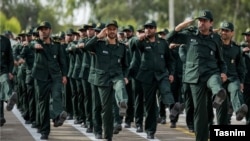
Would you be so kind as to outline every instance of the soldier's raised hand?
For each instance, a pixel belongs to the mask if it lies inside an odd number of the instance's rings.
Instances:
[[[103,28],[99,34],[97,34],[97,38],[100,39],[101,39],[107,36],[107,32],[106,34],[107,30],[107,28],[104,28],[104,30]]]
[[[178,24],[175,28],[175,32],[176,30],[177,32],[182,30],[183,29],[187,27],[193,22],[196,20],[194,19],[186,19],[188,20],[184,20],[182,23]]]

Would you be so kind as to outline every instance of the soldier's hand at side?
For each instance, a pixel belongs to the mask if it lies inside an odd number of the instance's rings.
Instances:
[[[173,75],[169,75],[169,80],[171,84],[174,80],[174,76]]]
[[[186,20],[179,24],[175,27],[175,31],[178,31],[176,32],[180,31],[191,24],[191,23],[195,21],[195,19],[190,19]]]
[[[125,84],[128,84],[129,82],[130,81],[126,78],[124,78],[125,82]]]
[[[19,65],[18,61],[15,60],[14,63],[15,66],[18,66]]]
[[[97,38],[100,39],[101,39],[107,36],[107,32],[106,34],[107,28],[104,28],[104,30],[103,28],[99,34],[97,34]]]
[[[62,82],[65,86],[67,83],[67,78],[68,77],[64,76],[62,78]]]
[[[43,49],[42,45],[40,44],[36,44],[34,45],[35,49]]]
[[[20,58],[18,61],[19,64],[22,64],[26,61],[22,58]]]
[[[241,83],[240,86],[240,90],[243,94],[244,90],[244,84]]]
[[[8,73],[9,79],[10,80],[12,80],[14,77],[12,73]]]
[[[221,76],[222,82],[226,82],[227,80],[227,75],[225,73],[221,73]]]

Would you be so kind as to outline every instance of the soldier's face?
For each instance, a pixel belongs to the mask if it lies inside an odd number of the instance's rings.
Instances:
[[[87,36],[90,38],[94,36],[95,34],[95,30],[92,28],[88,28],[87,31]]]
[[[233,36],[233,31],[225,29],[221,29],[220,32],[222,41],[223,40],[231,40],[231,39]]]
[[[246,42],[248,42],[250,45],[250,35],[245,35],[244,37]]]
[[[117,38],[117,27],[113,25],[109,25],[107,28],[107,32],[106,32],[108,37],[111,39],[113,39]]]
[[[144,31],[147,37],[151,37],[155,36],[156,31],[156,27],[152,26],[145,26],[145,31]]]
[[[208,32],[212,26],[213,24],[213,22],[207,19],[198,19],[198,27],[199,31],[204,32]]]
[[[41,39],[45,39],[49,38],[51,33],[51,29],[46,27],[41,27],[39,30],[39,36]]]

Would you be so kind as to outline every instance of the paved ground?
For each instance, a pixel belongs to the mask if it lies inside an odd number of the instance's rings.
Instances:
[[[40,141],[40,134],[36,133],[36,129],[30,127],[30,125],[24,124],[24,121],[21,116],[18,110],[15,108],[10,112],[5,111],[5,117],[7,121],[3,127],[0,127],[0,141]],[[57,128],[51,127],[51,133],[49,137],[49,141],[99,141],[95,139],[93,134],[87,133],[85,128],[80,127],[80,125],[74,125],[72,120],[67,120],[62,127]],[[158,124],[157,131],[155,137],[156,137],[153,141],[194,141],[195,137],[193,133],[189,133],[185,125],[185,114],[181,114],[179,121],[177,124],[177,129],[169,128],[170,125],[168,120],[166,125]],[[113,137],[113,141],[144,141],[148,140],[145,133],[136,133],[135,127],[127,129],[123,128],[121,132]],[[239,122],[235,120],[235,115],[232,118],[232,124],[243,124],[246,122],[244,121]],[[101,141],[103,140],[98,140]]]

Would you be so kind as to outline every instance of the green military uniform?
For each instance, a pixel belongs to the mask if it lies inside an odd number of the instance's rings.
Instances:
[[[141,54],[141,63],[136,77],[142,84],[143,91],[144,97],[145,113],[146,111],[145,120],[145,130],[148,136],[146,136],[150,139],[154,138],[154,135],[156,131],[157,123],[157,119],[156,115],[157,110],[156,95],[157,89],[161,96],[162,100],[164,104],[170,106],[174,105],[174,99],[170,89],[169,75],[174,75],[174,60],[171,54],[167,44],[166,40],[160,38],[155,35],[155,41],[151,42],[147,39],[140,41],[138,40],[137,46]],[[145,29],[149,26],[156,28],[156,24],[155,21],[149,21],[144,24]]]
[[[243,56],[245,61],[246,71],[245,69],[246,73],[244,81],[244,93],[243,91],[244,97],[244,101],[247,105],[249,109],[250,105],[250,52],[249,51],[243,52]],[[250,28],[247,28],[245,32],[241,34],[245,36],[245,41],[242,45],[242,49],[247,47],[250,48],[250,44],[249,40],[250,36]],[[249,125],[250,125],[250,113],[248,109],[248,112],[246,116],[246,124]]]
[[[123,127],[127,128],[130,128],[131,126],[131,122],[135,121],[134,120],[134,97],[132,87],[132,77],[129,76],[128,78],[129,82],[126,86],[126,90],[128,95],[128,101],[127,105],[128,107],[126,112],[125,121],[125,126]],[[134,27],[131,25],[127,25],[127,26],[123,28],[123,32],[127,33],[126,34],[127,39],[125,43],[126,45],[127,43],[127,47],[128,59],[129,63],[130,63],[132,59],[131,48],[131,41],[134,36]]]
[[[93,126],[92,109],[92,96],[91,85],[88,81],[89,74],[90,68],[91,56],[89,52],[84,49],[82,49],[83,54],[82,61],[83,59],[81,66],[80,76],[82,79],[82,85],[84,93],[84,104],[86,119],[86,123],[85,123],[87,128],[86,132],[89,133],[93,132]],[[96,25],[95,23],[90,23],[86,25],[84,25],[84,29],[86,29],[88,38],[85,38],[78,42],[81,43],[87,43],[87,41],[93,37],[95,32],[94,27],[95,29]]]
[[[132,78],[132,85],[133,95],[135,99],[134,109],[135,111],[134,118],[135,116],[135,124],[137,128],[136,132],[143,132],[143,125],[144,109],[144,105],[143,92],[141,84],[136,78],[140,65],[141,59],[141,54],[140,50],[136,47],[138,38],[136,36],[132,38],[129,45],[131,50],[132,58],[130,64],[130,69],[129,74]],[[140,26],[139,27],[137,30],[137,32],[143,32],[144,27]]]
[[[72,102],[71,97],[72,95],[70,83],[67,83],[67,84],[63,86],[63,104],[64,108],[68,114],[67,120],[68,118],[68,120],[73,119],[73,113]],[[68,45],[68,43],[61,43],[61,45],[66,55],[66,62],[68,70],[66,71],[68,72],[70,68],[70,63],[71,59],[70,58],[70,54],[66,52],[66,49]],[[69,80],[69,78],[67,75],[67,79]]]
[[[243,113],[245,109],[246,105],[243,105],[243,95],[241,92],[240,88],[240,84],[243,84],[245,76],[245,67],[243,62],[243,58],[241,48],[232,41],[228,44],[223,44],[222,48],[223,54],[224,59],[227,65],[228,70],[227,73],[228,80],[223,85],[223,87],[227,90],[228,94],[228,100],[223,102],[223,104],[221,107],[217,108],[217,116],[218,124],[224,124],[224,125],[228,124],[228,120],[224,120],[230,118],[232,117],[227,117],[228,110],[228,106],[231,101],[234,112],[235,110],[236,116],[236,120],[242,120],[246,113],[247,112]],[[226,22],[222,22],[220,26],[221,30],[227,30],[224,32],[232,32],[234,31],[234,27],[232,23],[228,22],[224,21]],[[220,31],[223,32],[225,31]]]
[[[20,111],[21,112],[24,119],[27,120],[27,115],[25,111],[26,110],[24,106],[24,101],[26,94],[27,91],[26,90],[25,80],[26,76],[26,65],[25,63],[23,64],[18,64],[18,65],[15,71],[16,75],[17,87],[18,101],[17,106]],[[22,50],[23,46],[22,43],[25,39],[25,31],[22,31],[22,33],[18,34],[20,36],[21,40],[21,42],[15,45],[13,52],[14,60],[18,62],[19,58],[20,58],[20,54]]]
[[[221,40],[219,34],[212,33],[209,35],[203,35],[198,31],[195,33],[184,33],[173,31],[168,34],[167,41],[172,42],[175,38],[182,39],[184,44],[186,44],[189,48],[187,52],[185,67],[183,78],[184,82],[189,84],[191,89],[194,105],[195,110],[194,115],[194,124],[196,136],[197,141],[208,141],[208,109],[207,102],[209,98],[206,93],[211,90],[213,95],[221,94],[225,96],[224,90],[222,86],[222,82],[220,77],[220,73],[226,74],[227,68],[226,70],[226,65],[224,61],[222,56],[221,45]],[[211,12],[207,10],[201,11],[199,17],[196,19],[202,19],[213,20]]]
[[[93,126],[93,130],[96,139],[101,139],[102,137],[102,119],[101,115],[102,107],[100,97],[100,93],[99,95],[97,84],[95,80],[96,75],[95,71],[96,67],[95,63],[97,58],[95,53],[90,53],[90,57],[91,57],[89,68],[88,81],[90,83],[91,87],[92,105],[92,114]],[[95,29],[95,32],[98,33],[105,27],[105,24],[103,23],[98,23]]]
[[[67,114],[63,111],[62,102],[62,76],[66,77],[67,69],[64,51],[60,44],[61,43],[54,42],[50,39],[51,42],[49,44],[45,44],[41,39],[34,41],[33,45],[39,44],[44,48],[40,49],[35,49],[35,56],[34,65],[32,71],[32,75],[36,81],[37,87],[39,106],[40,118],[41,126],[40,124],[41,139],[47,139],[50,132],[50,119],[53,119],[54,125],[56,127],[61,126],[66,118]],[[46,21],[39,23],[38,31],[42,28],[52,29],[50,23]],[[51,103],[51,109],[49,108]],[[52,102],[50,102],[52,98]]]
[[[77,43],[76,41],[71,41],[68,45],[66,49],[66,51],[69,57],[69,67],[68,71],[67,76],[69,79],[70,86],[71,90],[71,97],[73,113],[73,116],[75,120],[74,123],[77,124],[82,124],[80,123],[84,121],[80,121],[80,117],[79,113],[78,102],[79,94],[77,90],[77,79],[73,78],[74,69],[76,61],[76,49],[75,47]],[[66,36],[73,36],[75,30],[71,29],[71,28],[66,31]],[[80,61],[79,59],[78,61]]]
[[[14,64],[14,58],[13,60],[12,50],[10,42],[10,40],[2,35],[0,35],[0,50],[1,54],[0,61],[0,98],[0,126],[4,126],[3,125],[6,121],[4,117],[4,101],[7,101],[9,98],[12,92],[12,89],[10,85],[9,77],[9,73],[12,73],[13,68]]]
[[[93,38],[89,40],[84,48],[96,54],[95,70],[96,76],[93,82],[97,85],[102,107],[102,115],[104,134],[104,138],[108,139],[112,139],[113,133],[113,117],[112,110],[114,95],[118,104],[120,103],[127,102],[127,95],[125,87],[125,83],[124,79],[128,74],[127,70],[129,66],[127,59],[126,52],[126,47],[123,43],[110,44],[106,41],[99,40],[95,35]],[[116,21],[112,21],[105,26],[111,25],[118,26]]]
[[[27,111],[25,118],[27,124],[30,123],[32,123],[34,128],[35,124],[36,116],[36,109],[35,94],[36,96],[34,84],[34,79],[31,74],[31,73],[33,66],[35,56],[34,51],[31,46],[33,45],[30,42],[27,46],[23,47],[22,52],[21,50],[20,57],[24,59],[27,65],[26,72],[26,77],[25,81],[27,89],[27,94],[25,97],[25,102],[24,102],[26,113]],[[30,29],[29,36],[31,36],[32,32]]]

